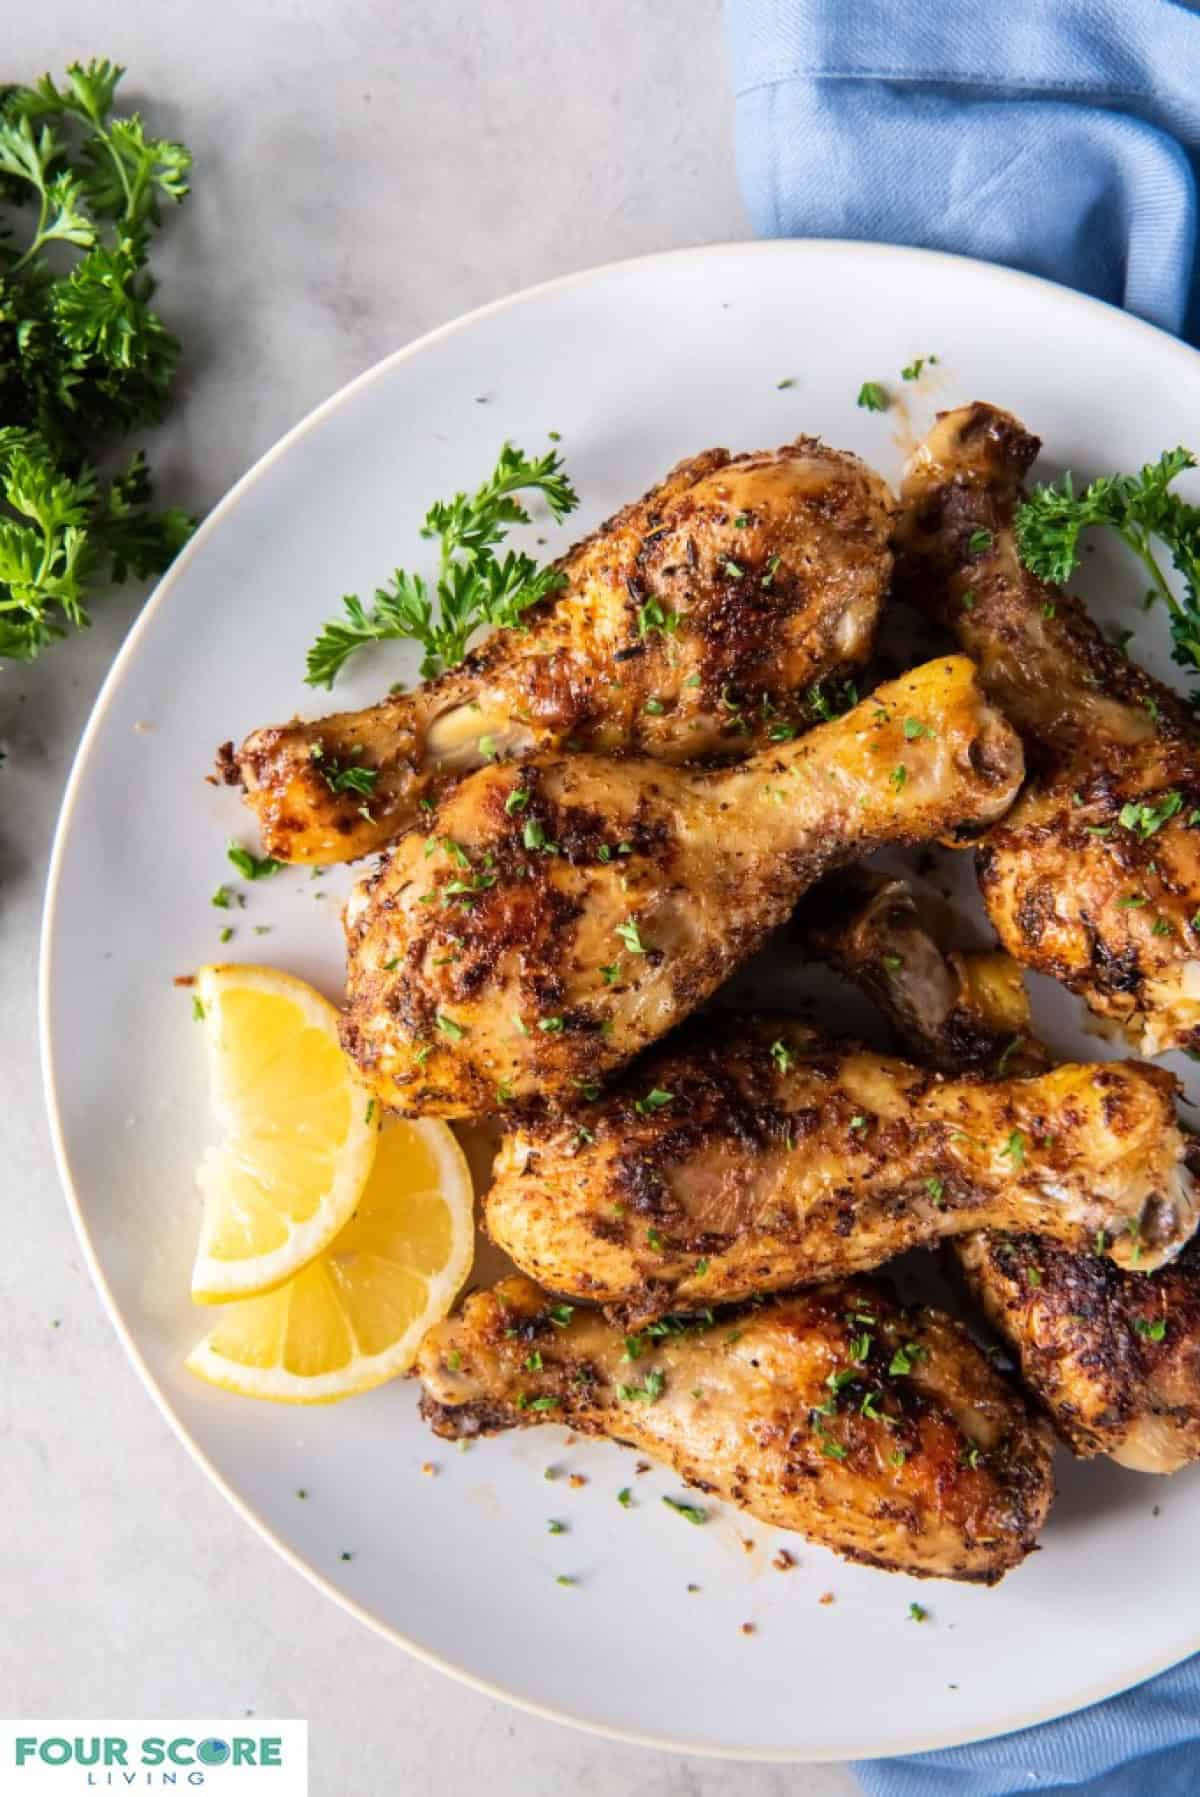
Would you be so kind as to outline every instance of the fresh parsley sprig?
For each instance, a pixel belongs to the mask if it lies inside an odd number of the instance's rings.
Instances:
[[[491,477],[472,495],[459,492],[449,502],[437,502],[428,510],[420,534],[439,543],[439,569],[432,589],[422,576],[397,568],[388,587],[377,589],[370,612],[356,595],[343,598],[344,616],[329,621],[308,653],[306,681],[310,685],[330,688],[350,655],[369,642],[393,639],[416,640],[424,650],[420,677],[431,678],[462,661],[473,633],[482,626],[513,627],[528,608],[563,584],[565,577],[555,568],[541,567],[526,553],[509,550],[502,558],[495,551],[511,525],[528,523],[529,516],[516,494],[540,491],[557,523],[579,504],[556,451],[532,460],[512,444],[504,443]]]
[[[1152,581],[1151,598],[1163,600],[1168,610],[1174,662],[1194,676],[1200,669],[1200,506],[1189,504],[1169,489],[1176,477],[1198,464],[1192,451],[1180,447],[1164,452],[1156,462],[1145,464],[1138,475],[1114,475],[1098,478],[1077,494],[1069,471],[1059,485],[1040,485],[1016,514],[1016,534],[1021,560],[1038,578],[1063,586],[1079,563],[1079,536],[1090,527],[1107,527],[1115,531],[1141,561]],[[1171,591],[1153,548],[1155,539],[1165,546],[1184,585],[1182,600]]]
[[[145,263],[161,200],[180,201],[188,194],[189,152],[179,143],[148,137],[140,116],[111,116],[123,70],[106,59],[71,65],[61,88],[46,74],[34,86],[0,89],[0,196],[12,225],[0,240],[0,657],[30,660],[55,639],[88,623],[87,597],[96,585],[161,571],[190,534],[194,522],[180,510],[152,511],[149,471],[139,451],[123,473],[102,480],[93,467],[131,431],[162,417],[180,347],[149,304],[154,287]]]

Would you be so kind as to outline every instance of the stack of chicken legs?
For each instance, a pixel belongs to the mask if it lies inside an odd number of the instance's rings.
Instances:
[[[1200,1454],[1200,1203],[1171,1073],[1144,1061],[1058,1062],[1032,1036],[1019,963],[1055,976],[1148,1055],[1200,1044],[1200,836],[1182,807],[1149,842],[1106,826],[1169,789],[1200,805],[1200,743],[1182,704],[1103,638],[1078,601],[1035,580],[1017,556],[1013,520],[1038,443],[1013,416],[979,403],[942,415],[912,460],[898,499],[860,459],[804,437],[772,453],[697,455],[561,559],[559,589],[446,675],[364,711],[261,729],[219,759],[258,817],[265,851],[283,860],[332,862],[382,852],[347,902],[348,989],[342,1039],[383,1106],[405,1115],[493,1120],[499,1143],[482,1225],[518,1270],[430,1331],[417,1357],[426,1419],[446,1437],[552,1423],[633,1444],[702,1489],[864,1564],[992,1584],[1033,1548],[1053,1500],[1052,1443],[1165,1472]],[[772,937],[776,952],[820,958],[871,993],[893,1029],[897,1052],[881,1053],[791,1015],[712,1008],[717,991]],[[858,867],[875,850],[975,845],[983,901],[1004,952],[948,951],[905,883]],[[1005,1371],[962,1322],[930,1305],[904,1306],[878,1270],[903,1251],[939,1244],[1016,1364]],[[945,652],[859,694],[889,593],[918,608],[947,636]],[[375,776],[368,809],[321,777],[323,759],[351,757]],[[1132,886],[1155,893],[1153,908],[1120,904]]]

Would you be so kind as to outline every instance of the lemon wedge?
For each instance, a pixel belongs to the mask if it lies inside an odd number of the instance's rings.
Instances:
[[[409,1370],[426,1330],[445,1317],[470,1271],[474,1250],[473,1186],[465,1156],[450,1128],[440,1121],[394,1119],[382,1126],[374,1165],[353,1216],[325,1252],[277,1290],[221,1307],[215,1326],[186,1359],[188,1368],[206,1381],[242,1395],[290,1403],[328,1403],[362,1392]]]
[[[192,1280],[192,1298],[201,1303],[219,1303],[263,1292],[286,1281],[326,1248],[351,1216],[374,1162],[379,1131],[375,1104],[365,1083],[339,1044],[337,1010],[303,981],[275,969],[250,965],[205,966],[197,976],[194,992],[207,1037],[212,1101],[224,1139],[205,1153],[196,1175],[205,1205]]]

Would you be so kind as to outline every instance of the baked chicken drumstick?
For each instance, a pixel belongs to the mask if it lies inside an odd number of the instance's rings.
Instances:
[[[1200,1457],[1200,1238],[1193,1237],[1175,1262],[1151,1274],[1117,1266],[1094,1243],[1090,1251],[1073,1250],[1037,1234],[977,1231],[956,1238],[950,1244],[973,1294],[1018,1361],[1022,1378],[1046,1409],[1060,1435],[1081,1458],[1103,1453],[1130,1469],[1167,1474]],[[1051,1057],[1031,1033],[1027,996],[1016,964],[998,955],[943,955],[903,882],[870,876],[822,895],[829,920],[840,912],[842,925],[825,924],[815,938],[823,954],[880,1000],[905,1041],[941,1068],[970,1064],[1013,1072],[1045,1070]]]
[[[981,696],[970,661],[954,656],[916,668],[833,722],[755,756],[734,770],[705,772],[583,755],[480,769],[446,795],[425,832],[400,839],[380,871],[359,884],[347,905],[348,1007],[343,1040],[384,1103],[402,1112],[448,1116],[482,1115],[512,1101],[572,1102],[688,1015],[783,922],[799,897],[822,872],[886,843],[917,842],[993,821],[1013,799],[1023,773],[1019,742]]]
[[[1100,1014],[1118,1020],[1145,1054],[1200,1046],[1200,833],[1190,826],[1200,810],[1200,743],[1179,699],[1107,641],[1076,599],[1034,578],[1019,561],[1012,527],[1022,482],[1041,445],[1012,415],[977,403],[942,415],[913,458],[902,487],[902,513],[897,538],[897,592],[940,619],[977,663],[985,690],[1022,735],[1032,778],[1020,800],[979,851],[979,877],[987,910],[1005,948],[1019,961],[1064,982]]]
[[[222,778],[244,787],[268,854],[294,863],[350,860],[373,851],[418,822],[420,802],[492,756],[516,757],[577,747],[597,753],[629,752],[674,762],[712,757],[738,759],[751,749],[792,736],[816,718],[806,697],[814,684],[846,675],[867,660],[891,570],[889,536],[895,503],[883,480],[857,458],[803,437],[774,452],[735,456],[716,448],[682,463],[643,499],[626,507],[558,563],[567,585],[525,615],[524,628],[501,631],[455,669],[409,695],[396,695],[366,710],[258,729],[236,751],[227,743],[218,760]],[[354,765],[375,776],[368,799],[336,776]]]
[[[563,1118],[532,1117],[504,1137],[483,1207],[487,1231],[524,1272],[551,1291],[611,1306],[636,1319],[732,1301],[876,1267],[908,1248],[983,1226],[1035,1230],[1080,1248],[1100,1240],[1120,1265],[1157,1266],[1176,1254],[1197,1226],[1197,1198],[1174,1113],[1174,1077],[1146,1064],[1064,1065],[1034,1079],[946,1079],[903,1061],[823,1039],[793,1019],[723,1017],[644,1058],[609,1094]]]
[[[459,1437],[548,1422],[627,1443],[673,1466],[686,1483],[736,1504],[768,1524],[796,1531],[855,1561],[912,1574],[992,1584],[1030,1552],[1054,1495],[1048,1435],[959,1325],[932,1309],[901,1310],[883,1285],[862,1280],[802,1293],[645,1337],[628,1338],[599,1314],[554,1303],[525,1279],[511,1279],[467,1299],[461,1314],[432,1329],[422,1344],[416,1369],[424,1384],[423,1413],[440,1436]]]

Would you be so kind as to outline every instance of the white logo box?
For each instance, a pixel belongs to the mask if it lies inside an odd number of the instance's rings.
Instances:
[[[308,1797],[307,1722],[246,1717],[235,1719],[30,1719],[0,1722],[0,1797],[83,1797],[96,1792],[201,1792],[214,1797]]]

